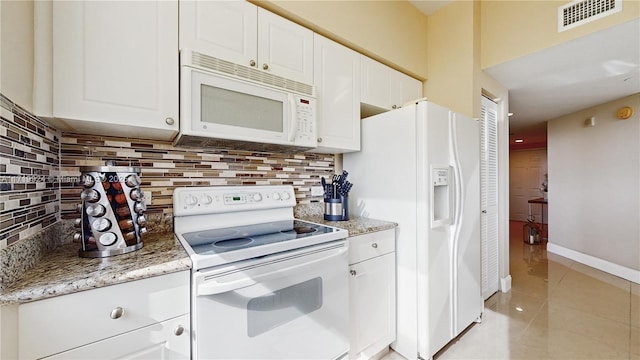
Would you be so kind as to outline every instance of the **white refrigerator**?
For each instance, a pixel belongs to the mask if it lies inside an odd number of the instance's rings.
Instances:
[[[480,320],[484,305],[481,293],[480,214],[480,145],[479,122],[422,99],[415,104],[367,118],[362,120],[362,151],[343,155],[343,168],[348,171],[350,181],[354,184],[350,197],[351,214],[396,222],[397,292],[397,337],[391,347],[407,359],[430,358],[472,323]]]

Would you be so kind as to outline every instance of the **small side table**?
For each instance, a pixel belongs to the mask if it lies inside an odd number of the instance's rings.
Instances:
[[[543,240],[547,240],[547,238],[544,234],[544,210],[545,206],[548,206],[548,200],[543,198],[534,198],[536,199],[532,199],[528,200],[528,214],[530,219],[532,215],[532,204],[540,204],[541,210],[541,217],[540,222],[541,236]]]

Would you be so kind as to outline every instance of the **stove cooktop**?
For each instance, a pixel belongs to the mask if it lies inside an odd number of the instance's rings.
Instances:
[[[218,229],[204,230],[177,234],[178,238],[183,244],[193,261],[194,269],[201,269],[212,266],[231,263],[237,261],[273,254],[337,240],[344,240],[349,235],[346,230],[331,227],[296,219],[254,224]]]
[[[313,223],[306,222],[301,220],[287,220],[269,223],[248,225],[228,228],[199,231],[181,234],[196,254],[204,255],[211,254],[217,254],[274,243],[292,240],[336,232],[337,229]]]

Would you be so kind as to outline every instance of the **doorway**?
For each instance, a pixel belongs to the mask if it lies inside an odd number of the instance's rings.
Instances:
[[[543,183],[547,174],[547,148],[536,148],[530,149],[510,150],[510,187],[509,206],[510,212],[509,217],[511,221],[527,222],[530,214],[535,222],[547,224],[547,212],[544,208],[544,219],[542,205],[533,204],[529,204],[530,200],[544,197],[543,189]]]

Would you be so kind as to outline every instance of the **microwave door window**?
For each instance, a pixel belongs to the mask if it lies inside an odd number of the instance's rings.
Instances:
[[[279,133],[283,133],[283,114],[284,104],[280,101],[275,100],[206,85],[201,85],[201,122],[208,123],[240,127],[252,129],[271,131]]]

